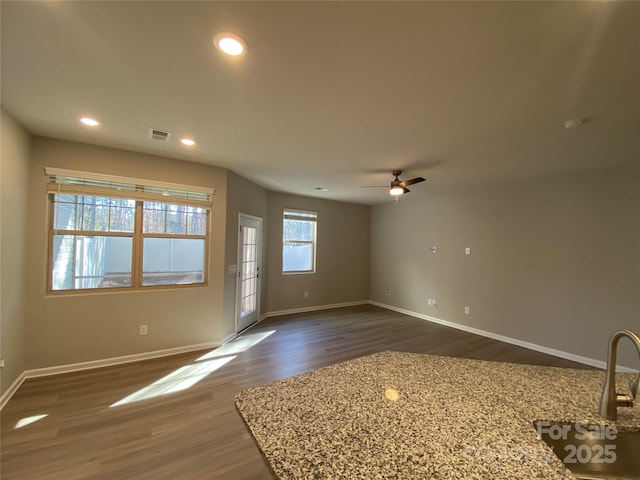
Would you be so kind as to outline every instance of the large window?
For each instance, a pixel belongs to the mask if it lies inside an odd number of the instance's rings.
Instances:
[[[129,289],[173,285],[204,285],[207,279],[207,252],[210,210],[212,190],[202,189],[195,191],[177,189],[175,185],[165,187],[126,179],[105,180],[106,176],[86,174],[47,168],[49,179],[48,191],[50,204],[49,227],[49,291],[72,291],[117,288]]]
[[[282,257],[283,273],[311,273],[315,272],[317,212],[290,210],[284,210],[283,215],[283,253]]]

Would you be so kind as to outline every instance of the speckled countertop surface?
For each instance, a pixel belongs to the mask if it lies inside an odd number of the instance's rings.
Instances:
[[[416,479],[570,479],[575,478],[537,437],[535,421],[601,423],[598,408],[604,372],[493,362],[398,352],[382,352],[320,369],[294,377],[243,391],[236,398],[236,406],[274,475],[280,479]],[[640,430],[640,407],[619,408],[617,429]]]

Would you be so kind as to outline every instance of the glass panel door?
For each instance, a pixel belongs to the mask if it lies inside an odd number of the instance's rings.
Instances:
[[[256,254],[256,237],[257,229],[253,227],[244,226],[241,233],[242,239],[242,262],[240,266],[241,277],[240,281],[241,285],[240,302],[241,306],[240,315],[242,318],[252,313],[256,310],[256,296],[257,276],[258,270]]]
[[[237,298],[236,331],[241,331],[259,321],[261,253],[261,232],[262,220],[258,218],[240,214],[239,218],[238,257],[237,273],[238,275]]]

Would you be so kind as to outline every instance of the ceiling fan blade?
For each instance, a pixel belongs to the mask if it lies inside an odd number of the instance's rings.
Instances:
[[[389,188],[389,186],[387,185],[367,185],[363,186],[359,186],[362,188]]]
[[[401,182],[400,185],[404,187],[418,183],[425,181],[426,179],[422,177],[417,177],[412,179],[406,180]]]

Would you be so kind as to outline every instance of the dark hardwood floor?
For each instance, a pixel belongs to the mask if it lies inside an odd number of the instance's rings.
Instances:
[[[204,358],[205,351],[92,370],[26,380],[3,410],[1,429],[1,478],[5,480],[140,479],[206,479],[257,480],[262,478],[263,468],[262,458],[234,407],[233,398],[241,390],[382,350],[391,350],[554,366],[588,368],[583,365],[420,320],[370,305],[270,318],[244,333],[241,339]],[[115,406],[111,405],[169,375],[174,376],[153,388],[161,395]],[[20,428],[15,428],[20,420],[40,415],[46,416]],[[263,337],[261,341],[244,351],[233,352],[234,348]]]

